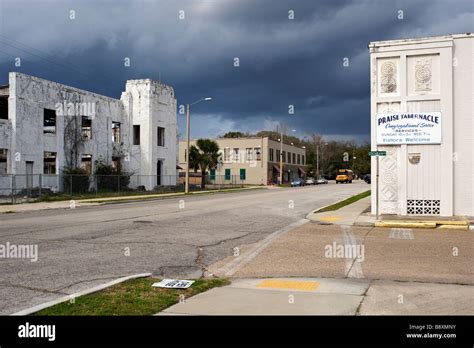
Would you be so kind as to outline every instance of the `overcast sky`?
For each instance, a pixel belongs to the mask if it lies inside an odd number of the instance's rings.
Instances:
[[[197,104],[192,110],[192,137],[215,137],[229,131],[245,131],[274,130],[280,121],[297,130],[297,135],[322,134],[328,138],[368,140],[370,129],[369,58],[367,44],[372,41],[470,32],[474,31],[474,0],[356,0],[352,1],[334,0],[166,0],[92,1],[0,0],[0,84],[8,84],[7,71],[17,71],[118,98],[127,79],[148,78],[159,80],[174,87],[179,105],[212,95],[214,101]],[[184,117],[179,115],[180,133],[184,134]],[[21,67],[15,67],[15,57],[21,57]],[[130,57],[131,67],[124,67],[125,57]],[[294,116],[288,113],[289,105],[294,105]],[[234,67],[234,58],[239,58],[240,67]],[[344,67],[343,60],[347,56],[350,66]],[[294,19],[288,19],[290,10],[294,10]],[[71,19],[71,10],[76,18]]]

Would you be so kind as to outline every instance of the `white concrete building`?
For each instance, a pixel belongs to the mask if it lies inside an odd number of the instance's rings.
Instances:
[[[81,167],[93,174],[94,162],[100,159],[107,164],[120,165],[124,171],[133,172],[136,179],[132,177],[131,184],[135,186],[142,185],[147,189],[152,189],[158,185],[176,185],[176,175],[177,147],[177,127],[176,104],[173,88],[149,79],[127,81],[120,100],[108,97],[23,74],[14,72],[9,74],[9,84],[0,88],[0,174],[15,174],[20,178],[25,175],[24,182],[16,184],[35,187],[36,174],[47,176],[48,187],[54,190],[61,190],[60,174],[64,167]],[[0,187],[8,187],[8,183],[0,183]],[[5,177],[1,180],[9,180]]]
[[[371,136],[372,150],[386,151],[388,155],[379,158],[379,184],[377,189],[377,167],[376,158],[372,157],[372,213],[376,213],[377,204],[381,214],[413,215],[474,216],[474,37],[470,33],[423,38],[373,42],[369,44],[371,69]]]

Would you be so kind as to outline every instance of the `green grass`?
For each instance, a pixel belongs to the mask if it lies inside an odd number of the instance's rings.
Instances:
[[[180,295],[184,295],[186,299],[197,294],[208,290],[212,288],[226,285],[230,283],[227,279],[198,279],[189,289],[173,289],[157,288],[150,286],[155,282],[159,281],[159,279],[147,277],[130,280],[113,286],[96,293],[85,295],[75,299],[74,303],[68,302],[64,302],[42,310],[33,314],[37,316],[116,316],[137,315],[142,316],[155,314],[174,304],[179,303]]]
[[[317,213],[331,211],[337,210],[345,206],[346,206],[371,195],[371,191],[369,190],[367,191],[366,191],[334,204],[326,207],[317,211]]]

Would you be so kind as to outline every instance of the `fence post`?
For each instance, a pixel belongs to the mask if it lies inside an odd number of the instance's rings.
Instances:
[[[14,193],[15,189],[15,177],[13,173],[11,176],[11,188],[12,200],[12,204],[15,204],[15,197],[14,199],[15,195]]]
[[[118,194],[120,194],[120,175],[116,176],[118,177]]]
[[[42,193],[42,174],[39,174],[39,198],[41,201]]]
[[[70,195],[72,199],[72,189],[73,183],[72,185],[73,176],[74,175],[70,174]]]

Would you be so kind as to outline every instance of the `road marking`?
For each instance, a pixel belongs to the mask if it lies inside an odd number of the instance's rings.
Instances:
[[[363,274],[361,262],[357,261],[356,257],[352,258],[345,258],[345,273],[348,278],[364,278],[364,274]],[[345,245],[358,245],[354,235],[351,231],[351,226],[341,226],[342,231],[343,235],[343,240]]]
[[[326,216],[328,217],[323,217],[319,218],[319,220],[324,221],[336,221],[341,220],[341,217],[337,216]]]
[[[244,255],[237,257],[233,260],[214,273],[223,274],[226,276],[232,276],[235,272],[241,268],[253,259],[275,239],[287,232],[310,221],[306,219],[302,219],[285,227],[269,235],[261,241],[256,244],[253,248]]]
[[[318,288],[320,284],[314,281],[299,281],[281,280],[267,279],[269,280],[264,280],[257,285],[258,288],[284,289],[295,290],[310,291],[314,291]]]

